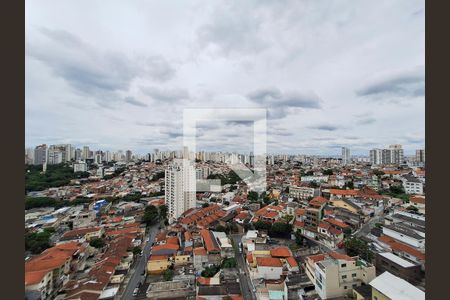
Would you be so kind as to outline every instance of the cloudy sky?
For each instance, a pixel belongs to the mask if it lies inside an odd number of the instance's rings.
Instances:
[[[341,146],[347,146],[356,154],[367,154],[369,148],[386,146],[393,143],[403,144],[407,154],[424,146],[425,131],[424,62],[424,0],[368,1],[266,0],[240,1],[113,1],[73,0],[69,1],[26,1],[26,145],[66,143],[106,150],[128,149],[143,153],[158,149],[180,149],[183,143],[183,109],[190,108],[267,108],[267,150],[272,153],[339,154]],[[225,122],[212,120],[198,123],[198,150],[248,151],[251,147],[253,123],[236,120]]]

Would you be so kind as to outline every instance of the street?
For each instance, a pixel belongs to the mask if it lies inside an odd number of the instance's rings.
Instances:
[[[239,243],[241,242],[242,234],[234,234],[230,236],[232,236],[235,247],[235,255],[237,263],[237,266],[239,270],[239,275],[238,273],[243,299],[257,299],[253,291],[253,287],[248,270],[244,257],[245,254],[239,252]],[[245,273],[241,273],[242,270]]]
[[[371,229],[375,226],[375,224],[380,222],[383,220],[384,216],[383,215],[381,216],[376,216],[372,218],[366,223],[358,230],[353,233],[352,236],[358,237],[362,236],[366,236],[370,233]]]
[[[142,250],[142,256],[138,257],[134,268],[129,271],[133,272],[129,281],[122,296],[121,300],[129,300],[133,299],[133,294],[132,296],[134,290],[137,286],[141,279],[142,274],[146,268],[147,262],[149,255],[151,246],[158,231],[159,224],[155,224],[149,228],[148,236],[149,240],[145,245]],[[145,243],[145,238],[144,241]]]

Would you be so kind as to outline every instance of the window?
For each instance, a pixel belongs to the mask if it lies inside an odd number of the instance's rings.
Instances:
[[[352,277],[356,277],[356,275],[358,274],[354,273],[353,272]]]
[[[374,300],[378,300],[377,296],[373,296]]]
[[[357,284],[353,284],[352,287],[355,288],[357,287]]]
[[[347,275],[342,275],[342,279],[348,278],[347,277]]]
[[[341,264],[341,267],[344,268],[346,267],[346,264]]]
[[[347,289],[347,286],[344,286],[344,289]]]

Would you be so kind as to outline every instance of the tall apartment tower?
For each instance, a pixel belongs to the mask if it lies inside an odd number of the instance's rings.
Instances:
[[[174,159],[174,160],[165,171],[165,202],[168,208],[169,223],[172,223],[181,216],[182,213],[191,208],[196,208],[196,194],[195,190],[196,178],[196,172],[194,167],[188,160]]]
[[[125,156],[125,158],[126,162],[130,162],[132,159],[132,152],[131,150],[127,150]]]
[[[345,147],[342,147],[342,164],[344,165],[346,165],[352,162],[351,161],[350,149]]]
[[[45,144],[41,144],[43,145],[36,146],[34,152],[34,164],[36,165],[40,165],[45,163],[47,158],[47,145]]]
[[[370,159],[370,163],[373,165],[380,165],[382,164],[383,154],[383,150],[381,149],[371,149],[369,153]]]
[[[423,149],[418,149],[417,151],[416,149],[416,153],[415,158],[416,162],[417,162],[425,163],[425,150]]]
[[[90,151],[88,146],[83,146],[82,153],[82,159],[85,160],[90,158]]]
[[[390,163],[393,164],[402,164],[404,160],[404,153],[402,147],[402,145],[397,144],[395,145],[391,145],[389,146],[390,154]]]

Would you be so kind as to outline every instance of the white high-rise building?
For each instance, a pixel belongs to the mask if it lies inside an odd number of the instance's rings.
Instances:
[[[389,147],[391,159],[390,158],[390,163],[392,164],[396,164],[398,165],[403,163],[404,159],[404,151],[403,153],[402,145],[397,144],[395,145],[390,145]]]
[[[373,165],[381,165],[383,160],[383,150],[381,149],[372,149],[369,154],[370,158],[370,163]]]
[[[168,208],[169,223],[172,223],[181,216],[182,213],[191,208],[196,208],[196,194],[195,190],[196,178],[196,172],[194,167],[189,160],[175,159],[168,167],[165,172],[165,202]]]
[[[83,146],[82,153],[82,159],[85,160],[90,158],[90,151],[88,146]]]
[[[344,165],[346,165],[352,162],[351,161],[350,149],[345,147],[342,147],[342,164]]]
[[[376,165],[394,164],[398,165],[403,163],[404,159],[404,155],[403,150],[401,145],[391,145],[390,144],[389,149],[374,149],[370,150],[370,160],[371,164]]]

